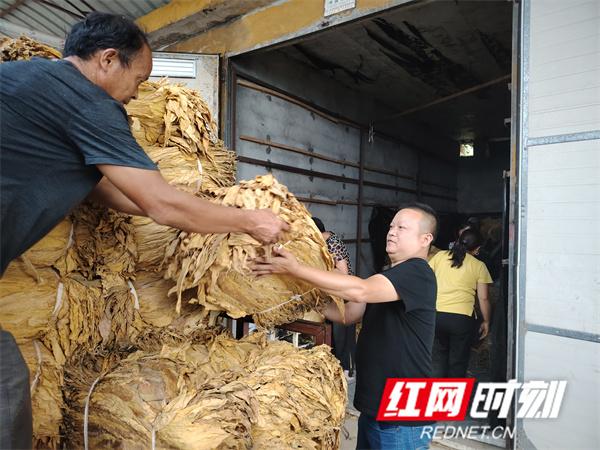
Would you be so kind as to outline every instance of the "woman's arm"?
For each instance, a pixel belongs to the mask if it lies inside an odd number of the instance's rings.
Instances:
[[[483,321],[479,329],[479,336],[480,340],[484,339],[488,335],[489,331],[490,318],[491,314],[491,306],[489,300],[489,285],[486,283],[477,283],[477,295],[480,309],[483,317]]]

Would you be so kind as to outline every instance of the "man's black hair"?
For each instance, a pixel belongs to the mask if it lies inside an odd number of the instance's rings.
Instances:
[[[431,217],[434,222],[434,228],[432,231],[433,239],[432,244],[437,237],[439,229],[439,221],[438,216],[435,210],[430,206],[424,203],[416,202],[412,202],[401,206],[400,210],[403,209],[411,209],[419,211],[426,215]]]
[[[91,58],[97,51],[112,48],[116,49],[121,63],[128,66],[132,57],[148,43],[145,33],[131,20],[121,15],[98,12],[92,12],[82,21],[75,24],[67,36],[64,47],[63,57],[76,56],[84,60]]]

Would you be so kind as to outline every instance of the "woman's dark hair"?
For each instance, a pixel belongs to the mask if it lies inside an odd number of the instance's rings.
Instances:
[[[458,231],[463,230],[469,229],[474,230],[478,232],[480,231],[480,222],[479,218],[475,217],[469,217],[458,227]]]
[[[123,65],[128,66],[132,57],[148,43],[146,35],[133,21],[121,15],[98,12],[92,12],[82,21],[75,24],[67,36],[64,47],[63,57],[76,56],[84,60],[88,59],[98,51],[110,48],[118,50],[119,59]]]
[[[466,229],[455,242],[452,248],[449,252],[452,262],[451,267],[461,268],[467,252],[472,251],[481,245],[482,241],[482,237],[478,231],[471,229]]]
[[[320,219],[316,217],[312,217],[312,219],[319,230],[322,233],[326,231],[325,227],[323,223]]]

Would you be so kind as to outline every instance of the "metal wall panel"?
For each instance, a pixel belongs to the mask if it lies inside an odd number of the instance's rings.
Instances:
[[[531,5],[531,35],[529,89],[529,137],[536,137],[587,131],[600,128],[600,2],[596,0],[532,0]]]
[[[530,147],[529,152],[527,227],[529,231],[526,247],[528,257],[526,269],[526,283],[527,297],[526,320],[531,323],[600,334],[600,242],[596,237],[600,228],[600,140],[587,141]]]
[[[321,179],[314,178],[311,181],[307,176],[276,169],[270,170],[261,166],[257,165],[238,162],[237,180],[244,180],[252,179],[258,175],[263,175],[270,172],[274,175],[276,179],[286,185],[290,191],[299,197],[309,198],[312,194],[316,199],[325,199],[335,197],[349,199],[356,199],[357,193],[357,185],[347,185],[347,189],[344,190],[341,183],[333,180]],[[351,226],[355,226],[356,220],[355,215],[354,218],[346,217],[345,221]],[[333,216],[334,210],[329,214]],[[326,222],[325,216],[322,221]],[[353,238],[354,236],[347,236]]]
[[[519,153],[518,168],[518,256],[516,270],[516,286],[518,297],[516,312],[516,375],[520,380],[541,379],[567,379],[569,383],[559,420],[517,420],[516,448],[557,449],[600,448],[598,421],[600,398],[600,249],[596,240],[600,225],[600,1],[524,0],[521,4],[519,78],[520,107],[517,140]]]
[[[380,168],[384,168],[395,171],[401,175],[414,178],[418,167],[418,154],[416,150],[405,145],[399,144],[377,134],[375,134],[372,143],[367,145],[365,155],[365,165]],[[376,182],[379,174],[372,173],[367,171],[365,175],[367,179],[372,179]],[[387,178],[383,178],[378,181],[392,182],[394,179]],[[414,183],[409,183],[410,187],[415,187]]]
[[[357,163],[359,159],[359,151],[360,133],[358,129],[343,125],[337,124],[318,115],[303,107],[282,99],[244,86],[238,86],[236,126],[238,137],[236,148],[239,155],[252,156],[246,153],[249,147],[247,142],[240,140],[240,136],[250,136],[279,143],[322,154],[338,159],[345,159],[351,162]],[[325,163],[330,165],[329,169],[331,173],[353,177],[358,177],[357,168],[329,163]],[[270,156],[280,155],[287,159],[292,157],[293,153],[273,148]],[[314,159],[311,165],[324,165],[324,161]],[[307,163],[309,158],[303,158]]]
[[[523,426],[529,440],[538,449],[567,450],[584,450],[597,449],[600,442],[600,428],[597,421],[600,416],[600,388],[598,381],[600,370],[600,345],[585,341],[528,332],[525,342],[525,350],[528,356],[525,371],[525,380],[567,380],[567,386],[558,419],[535,420],[524,420]]]
[[[307,203],[305,205],[312,215],[316,217],[322,218],[328,228],[332,230],[342,239],[355,239],[356,235],[356,221],[357,207],[352,205],[339,205],[333,206],[314,203]],[[355,250],[354,244],[348,243],[347,246],[350,251],[350,246]],[[362,246],[367,246],[367,243]],[[354,261],[354,256],[351,260]],[[352,218],[352,220],[347,219]]]

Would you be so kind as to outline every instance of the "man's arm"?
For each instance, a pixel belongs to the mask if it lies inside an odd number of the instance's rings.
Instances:
[[[289,229],[288,225],[268,210],[246,210],[218,205],[185,192],[176,189],[165,181],[158,171],[141,169],[129,167],[102,164],[97,166],[110,183],[137,207],[142,213],[160,224],[170,226],[187,232],[208,233],[245,232],[262,242],[269,243],[276,242],[278,236],[281,231]]]
[[[254,263],[253,273],[257,275],[261,275],[278,273],[290,275],[305,281],[330,294],[344,299],[350,302],[365,303],[374,303],[387,302],[399,300],[399,296],[393,285],[385,276],[377,274],[366,279],[334,272],[329,272],[300,264],[292,254],[282,248],[274,247],[273,252],[276,256],[272,256],[268,261],[264,258],[257,258]]]
[[[93,191],[88,195],[87,199],[91,201],[114,209],[128,214],[140,216],[145,216],[144,212],[133,202],[119,190],[104,176]]]
[[[349,302],[344,305],[345,309],[343,318],[339,309],[335,303],[331,302],[327,306],[323,312],[324,316],[329,320],[333,322],[341,323],[348,325],[359,322],[362,318],[366,309],[366,303],[359,303]]]

